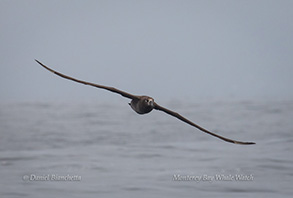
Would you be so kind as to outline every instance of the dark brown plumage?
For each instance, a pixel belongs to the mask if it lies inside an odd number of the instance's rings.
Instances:
[[[105,89],[112,92],[119,94],[127,98],[131,99],[131,103],[129,103],[129,104],[133,110],[139,114],[145,114],[150,112],[154,109],[162,111],[170,115],[175,117],[184,122],[192,126],[197,128],[202,131],[206,133],[230,143],[246,145],[255,144],[254,142],[246,142],[238,141],[226,138],[209,131],[194,123],[184,117],[178,113],[170,110],[161,106],[154,102],[154,99],[148,96],[139,96],[128,93],[115,88],[101,85],[84,81],[76,79],[58,72],[46,66],[37,60],[34,60],[46,69],[55,74],[66,79],[67,79],[80,83],[87,85],[93,86],[98,88]]]

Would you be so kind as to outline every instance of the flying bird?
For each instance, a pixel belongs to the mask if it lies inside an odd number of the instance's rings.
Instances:
[[[206,133],[225,141],[228,142],[236,144],[247,145],[256,144],[253,142],[245,142],[233,140],[216,134],[194,123],[176,112],[163,107],[156,103],[152,97],[141,95],[143,96],[135,95],[131,94],[113,87],[106,86],[88,82],[71,77],[58,72],[48,67],[37,60],[34,60],[46,69],[55,74],[63,78],[77,82],[86,85],[92,86],[98,88],[104,89],[121,95],[124,97],[131,99],[131,101],[129,104],[134,111],[139,114],[145,114],[150,112],[154,109],[157,110],[162,111],[170,115],[175,117],[180,120]]]

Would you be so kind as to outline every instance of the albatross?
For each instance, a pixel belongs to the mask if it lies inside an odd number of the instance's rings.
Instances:
[[[256,144],[253,142],[246,142],[233,140],[219,135],[212,132],[198,125],[184,117],[178,113],[174,111],[168,109],[156,103],[153,98],[148,96],[142,95],[134,95],[121,90],[117,89],[113,87],[101,85],[84,81],[65,75],[50,68],[45,65],[39,61],[35,59],[36,62],[49,71],[63,78],[77,82],[86,85],[92,86],[98,88],[104,89],[121,95],[127,98],[132,100],[129,104],[134,111],[139,114],[146,114],[150,112],[154,109],[157,110],[162,111],[170,115],[175,117],[180,120],[208,134],[230,143],[238,144],[243,145],[249,145]]]

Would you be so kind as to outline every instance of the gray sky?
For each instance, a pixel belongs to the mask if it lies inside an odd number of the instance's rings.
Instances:
[[[34,58],[63,73],[85,80],[115,87],[136,94],[152,95],[157,101],[188,100],[196,101],[233,99],[238,100],[264,99],[277,100],[293,100],[293,86],[293,1],[278,0],[223,0],[219,1],[173,0],[122,1],[98,0],[93,1],[53,0],[48,1],[34,0],[0,0],[0,70],[0,101],[100,101],[100,102],[121,100],[119,95],[78,84],[60,78],[48,72],[35,63]]]

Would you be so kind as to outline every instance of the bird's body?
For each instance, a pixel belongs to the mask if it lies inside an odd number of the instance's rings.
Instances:
[[[134,111],[139,114],[145,114],[150,112],[154,109],[162,111],[170,115],[175,117],[180,120],[194,127],[195,127],[204,132],[211,135],[228,142],[236,144],[240,144],[244,145],[255,144],[254,142],[245,142],[233,140],[216,134],[205,129],[182,116],[179,113],[172,111],[157,104],[152,97],[146,96],[140,96],[131,94],[120,90],[115,88],[88,82],[76,79],[58,72],[46,66],[37,60],[35,61],[38,63],[46,69],[61,77],[83,84],[92,86],[98,88],[104,89],[121,95],[124,97],[131,99],[131,101],[129,104]]]
[[[138,99],[132,99],[130,104],[129,102],[129,104],[133,110],[139,114],[145,114],[151,112],[154,108],[154,99],[148,96],[142,96]]]

